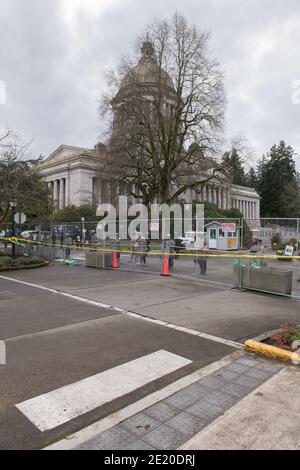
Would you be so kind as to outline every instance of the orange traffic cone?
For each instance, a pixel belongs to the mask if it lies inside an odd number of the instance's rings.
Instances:
[[[168,268],[168,259],[167,255],[164,255],[163,262],[162,273],[159,275],[164,276],[170,276]]]
[[[113,251],[113,255],[112,266],[113,268],[117,268],[119,267],[118,264],[116,252],[117,251]]]

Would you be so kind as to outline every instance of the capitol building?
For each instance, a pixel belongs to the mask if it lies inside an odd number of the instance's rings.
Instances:
[[[62,144],[38,166],[38,174],[48,183],[56,209],[60,209],[72,205],[78,206],[88,203],[97,205],[102,202],[112,202],[113,195],[126,195],[120,184],[114,184],[113,178],[107,179],[105,172],[101,173],[101,169],[106,158],[107,148],[104,144],[98,143],[92,148],[85,148]],[[223,209],[237,208],[247,219],[260,219],[260,197],[255,190],[251,188],[232,184],[226,176],[211,179],[199,188],[195,189],[189,189],[180,196],[187,202],[195,200],[202,202],[207,201],[215,204],[218,208]],[[124,98],[130,93],[134,93],[135,87],[130,80],[130,76],[134,75],[135,81],[152,90],[155,85],[155,74],[153,70],[156,65],[152,53],[152,44],[146,41],[143,45],[139,62],[125,77],[118,92],[112,102],[113,110],[113,120],[118,121],[118,109]],[[175,92],[171,78],[164,72],[166,88],[166,107],[172,108],[172,96]],[[208,179],[210,168],[203,175],[203,179]],[[116,132],[117,126],[113,124],[113,132]]]

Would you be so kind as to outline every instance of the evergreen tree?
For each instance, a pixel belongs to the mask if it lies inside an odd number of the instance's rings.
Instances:
[[[256,173],[255,168],[251,167],[249,171],[246,176],[246,180],[247,186],[248,186],[255,189],[257,185],[257,177]]]
[[[291,146],[286,146],[285,141],[280,141],[279,145],[273,145],[267,155],[262,158],[257,167],[257,177],[256,188],[261,197],[261,215],[264,217],[296,217],[299,205],[299,190],[294,159],[293,159],[295,152]]]
[[[225,152],[222,158],[223,165],[225,169],[231,178],[233,184],[241,185],[243,186],[247,185],[247,181],[244,168],[243,163],[239,155],[237,150],[233,147],[230,151]]]

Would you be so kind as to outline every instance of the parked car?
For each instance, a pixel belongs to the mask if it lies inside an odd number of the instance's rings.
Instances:
[[[34,230],[29,230],[21,232],[21,237],[25,239],[29,239],[30,238],[34,240],[37,240],[39,235],[39,232]]]
[[[178,237],[178,240],[180,240],[182,245],[183,246],[187,249],[193,248],[195,244],[196,239],[196,235],[198,235],[198,237],[201,241],[201,238],[203,241],[207,239],[207,234],[206,232],[202,232],[190,231],[191,232],[186,232],[184,237]]]

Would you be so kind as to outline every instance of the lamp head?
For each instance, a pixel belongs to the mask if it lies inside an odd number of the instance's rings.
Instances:
[[[10,208],[14,208],[16,207],[18,202],[16,197],[11,197],[9,200],[9,204]]]

